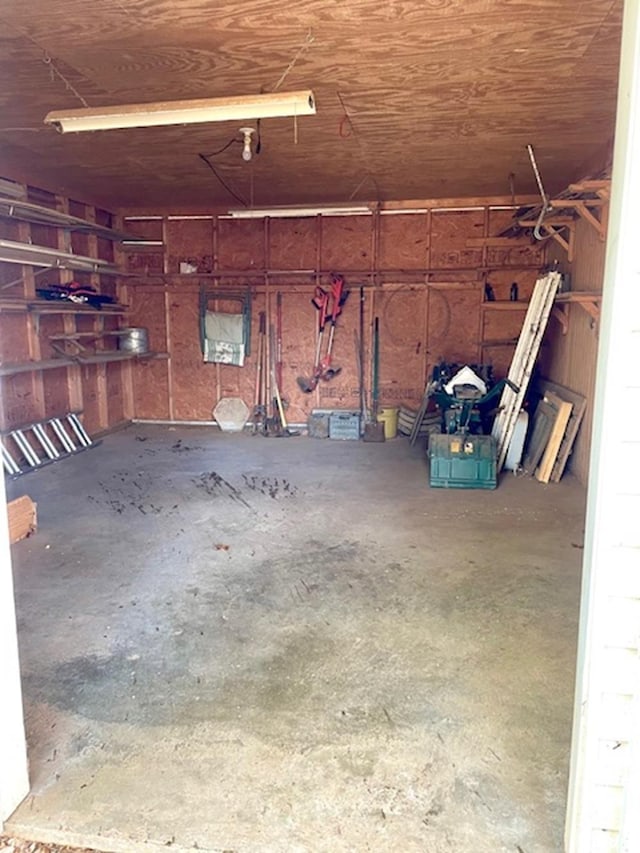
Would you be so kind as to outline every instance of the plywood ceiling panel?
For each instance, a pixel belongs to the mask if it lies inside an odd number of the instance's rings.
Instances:
[[[580,4],[542,0],[309,0],[125,0],[0,0],[0,70],[4,83],[0,96],[0,154],[9,173],[108,207],[214,207],[508,194],[512,173],[518,193],[536,190],[524,146],[534,144],[550,192],[559,190],[607,145],[613,136],[622,0],[584,0]],[[312,87],[316,96],[318,115],[299,119],[296,132],[292,118],[261,121],[261,151],[248,165],[241,160],[239,122],[61,136],[41,122],[50,109],[200,97],[212,97],[273,91]],[[214,175],[197,154],[213,154]]]

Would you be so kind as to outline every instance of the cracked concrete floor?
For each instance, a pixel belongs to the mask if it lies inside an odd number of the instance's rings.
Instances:
[[[7,833],[42,840],[124,852],[154,849],[229,851],[413,851],[469,853],[550,853],[562,847],[578,614],[584,491],[571,477],[551,486],[506,474],[496,491],[430,490],[424,451],[401,438],[382,444],[224,435],[209,427],[175,428],[136,425],[106,438],[100,446],[15,482],[12,496],[28,492],[38,503],[38,534],[13,548],[32,791],[7,824]]]

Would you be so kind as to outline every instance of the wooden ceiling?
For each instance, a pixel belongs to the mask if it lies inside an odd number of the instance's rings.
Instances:
[[[525,145],[532,142],[549,192],[560,191],[602,153],[613,136],[622,10],[622,0],[334,0],[28,0],[0,0],[0,163],[0,173],[111,208],[202,208],[264,205],[502,195],[536,191]],[[296,134],[292,118],[265,119],[261,123],[261,152],[248,164],[241,159],[240,122],[60,135],[42,123],[48,110],[186,98],[229,96],[312,88],[318,115],[298,119]],[[239,141],[210,158],[215,173],[197,155],[220,151],[234,137]]]

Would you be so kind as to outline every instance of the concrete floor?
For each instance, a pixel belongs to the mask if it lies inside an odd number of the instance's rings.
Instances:
[[[561,850],[570,735],[584,509],[584,490],[570,477],[551,487],[507,473],[496,491],[429,490],[425,454],[402,438],[382,445],[300,438],[278,439],[223,434],[211,428],[132,427],[106,438],[100,446],[17,481],[12,494],[29,493],[38,503],[39,531],[14,548],[14,567],[33,793],[10,819],[6,831],[35,839],[94,846],[104,850],[314,851],[454,851],[458,853],[549,853]]]

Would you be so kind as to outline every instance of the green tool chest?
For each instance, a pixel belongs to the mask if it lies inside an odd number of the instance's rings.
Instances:
[[[430,487],[492,489],[497,487],[496,443],[492,436],[447,434],[431,434],[429,442],[428,454],[430,462]]]

